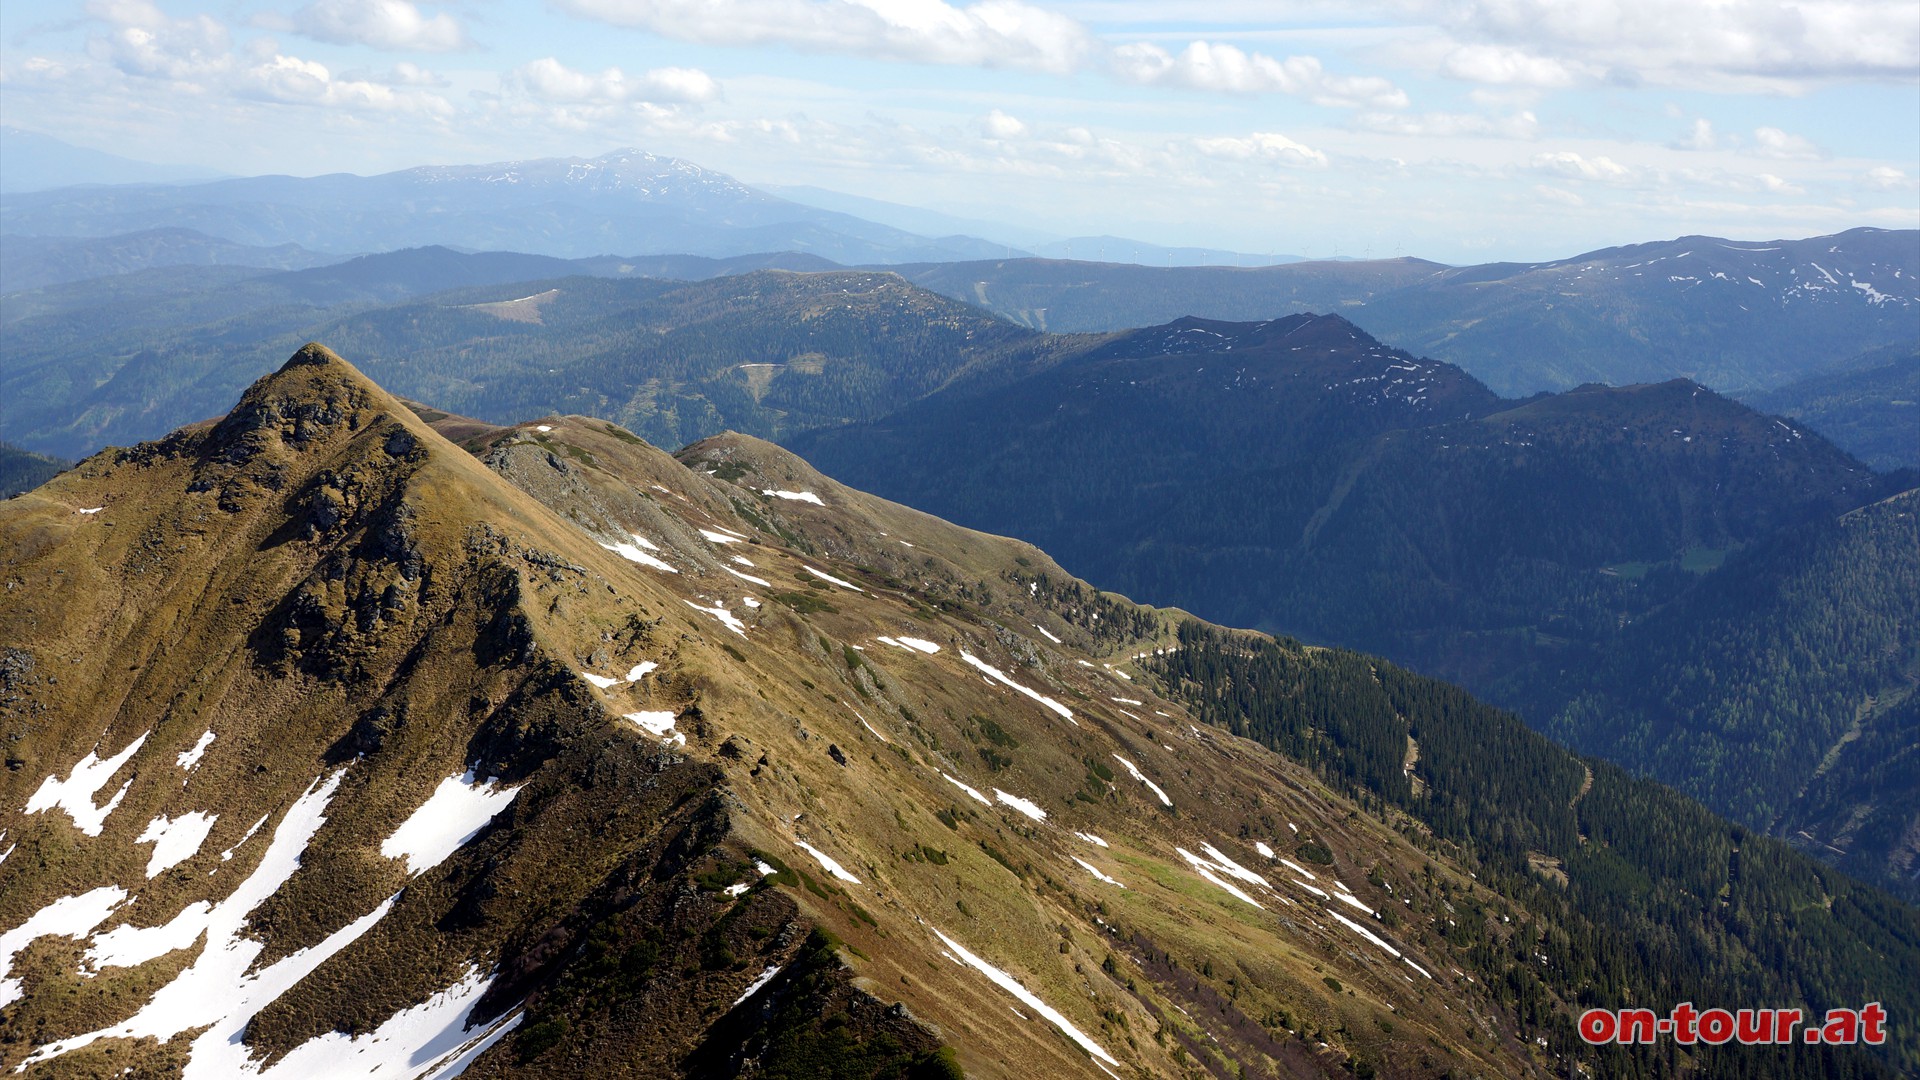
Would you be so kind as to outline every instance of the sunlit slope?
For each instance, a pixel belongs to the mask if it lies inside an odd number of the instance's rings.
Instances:
[[[1570,1021],[1581,1001],[1617,991],[1524,976],[1577,925],[1556,885],[1494,892],[1474,843],[1244,739],[1160,693],[1185,617],[1091,590],[1030,545],[969,531],[837,485],[776,446],[727,434],[669,456],[605,421],[556,416],[503,428],[402,405],[317,345],[253,387],[228,417],[131,450],[106,452],[0,509],[0,699],[10,767],[0,775],[0,1063],[38,1077],[180,1070],[183,1075],[758,1076],[1032,1076],[1565,1075],[1582,1058]],[[1831,963],[1882,989],[1862,950],[1903,966],[1902,924],[1834,883]],[[1582,765],[1552,749],[1539,798],[1576,798]],[[1208,629],[1207,650],[1259,655],[1265,639]],[[1341,695],[1262,691],[1344,710]],[[1644,986],[1647,972],[1627,958],[1618,985]],[[1883,1060],[1846,1058],[1837,1065],[1872,1075]],[[1756,951],[1780,932],[1762,911]]]
[[[1372,919],[1425,858],[1274,755],[1199,727],[1121,674],[1130,651],[1170,637],[1170,620],[1081,587],[1031,547],[973,534],[831,485],[773,447],[738,438],[706,443],[692,470],[612,427],[571,419],[489,433],[471,457],[317,346],[262,382],[222,421],[96,459],[5,507],[8,763],[0,782],[7,1061],[40,1075],[184,1066],[187,1076],[384,1061],[392,1076],[473,1058],[468,1074],[576,1075],[618,1067],[661,1076],[754,1056],[757,1038],[806,1054],[846,1033],[890,1050],[900,1076],[944,1042],[975,1075],[1181,1073],[1181,1056],[1239,1060],[1262,1072],[1333,1072],[1417,1041],[1442,1060],[1510,1074],[1528,1069],[1518,1032],[1442,959]],[[1320,838],[1336,861],[1297,871],[1263,857],[1250,838],[1287,846],[1293,826]],[[1213,965],[1235,964],[1240,1002],[1218,995]],[[1046,580],[1017,594],[999,573],[1012,567]],[[845,941],[841,952],[808,944],[815,925]],[[733,1002],[774,966],[784,970],[736,1010]]]

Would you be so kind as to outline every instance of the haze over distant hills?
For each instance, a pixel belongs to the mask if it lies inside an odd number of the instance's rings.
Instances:
[[[1871,348],[1920,341],[1920,232],[1862,228],[1831,236],[1755,244],[1698,236],[1601,250],[1547,263],[1452,267],[1411,259],[1297,264],[1256,269],[1175,267],[1170,269],[1079,262],[993,261],[898,268],[924,287],[984,306],[1025,325],[1065,332],[1114,330],[1190,316],[1252,322],[1305,310],[1344,314],[1394,346],[1460,365],[1503,395],[1516,396],[1597,381],[1617,385],[1685,376],[1728,393],[1765,390],[1848,361]]]
[[[52,136],[9,126],[0,126],[0,143],[5,149],[0,155],[0,193],[21,193],[77,185],[183,183],[213,179],[221,175],[215,170],[186,165],[166,165],[136,160],[98,150],[75,146]]]
[[[0,206],[0,230],[28,235],[100,237],[161,227],[184,227],[238,243],[256,245],[298,244],[312,250],[344,254],[434,244],[487,250],[514,250],[559,257],[585,257],[613,253],[724,256],[783,251],[809,252],[844,264],[979,257],[1002,253],[1003,246],[963,237],[934,240],[854,217],[779,199],[687,161],[628,149],[592,158],[539,159],[478,165],[420,167],[376,176],[256,177],[180,186],[136,185],[105,189],[71,189],[11,195]]]

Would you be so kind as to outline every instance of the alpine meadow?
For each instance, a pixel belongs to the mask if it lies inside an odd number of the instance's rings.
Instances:
[[[601,1080],[1469,1080],[1894,1080],[1920,1071],[1920,14],[1910,0],[1280,0],[558,0],[538,6],[407,0],[21,0],[0,13],[0,1070],[31,1080]]]

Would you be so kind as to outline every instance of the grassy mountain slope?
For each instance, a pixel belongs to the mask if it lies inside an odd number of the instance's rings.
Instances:
[[[607,422],[562,416],[501,430],[402,405],[317,346],[254,386],[225,419],[95,459],[1,509],[7,770],[0,774],[0,925],[11,930],[0,1060],[29,1074],[275,1067],[298,1074],[466,1058],[468,1076],[688,1075],[1029,1076],[1565,1075],[1577,1057],[1616,1076],[1665,1069],[1672,1057],[1592,1056],[1570,1033],[1578,1003],[1674,991],[1824,1005],[1880,996],[1900,1016],[1916,1007],[1896,974],[1920,962],[1913,914],[1763,839],[1745,842],[1690,804],[1581,762],[1448,688],[1392,669],[1208,628],[1086,588],[1029,545],[971,532],[832,483],[781,449],[726,435],[669,457]],[[1890,1051],[1692,1056],[1703,1074],[1889,1075],[1920,1052],[1899,1029]],[[1406,743],[1374,714],[1384,684],[1425,751],[1413,773],[1450,791],[1444,814],[1390,794],[1345,743]],[[1277,755],[1229,729],[1304,704],[1319,708],[1326,752]],[[1252,673],[1174,672],[1175,658],[1279,657],[1320,671],[1307,693]],[[1512,868],[1526,819],[1564,860],[1567,885]],[[1594,807],[1588,842],[1536,808],[1542,799]],[[1460,761],[1508,745],[1521,786]],[[1652,960],[1632,948],[1642,931],[1672,944]]]
[[[615,419],[662,445],[676,446],[730,428],[772,437],[809,426],[875,418],[948,383],[1024,357],[1032,362],[1080,345],[1078,339],[1043,337],[875,271],[800,274],[776,270],[721,275],[695,283],[573,277],[524,282],[523,271],[579,272],[577,264],[523,255],[464,256],[441,249],[379,255],[316,270],[245,281],[215,294],[160,295],[107,313],[91,308],[19,321],[8,329],[15,346],[0,385],[7,394],[2,431],[29,446],[86,454],[102,441],[147,437],[213,413],[303,340],[321,336],[364,358],[368,371],[400,393],[497,422],[547,410],[587,413]],[[379,306],[383,295],[447,288],[455,291],[396,306]],[[594,273],[646,270],[645,264],[592,261]],[[513,284],[459,290],[474,279]],[[328,308],[299,299],[325,295]]]

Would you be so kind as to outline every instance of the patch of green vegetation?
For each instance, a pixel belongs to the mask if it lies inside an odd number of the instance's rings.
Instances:
[[[1013,765],[1013,759],[1009,756],[1001,753],[991,748],[985,746],[976,748],[979,754],[987,768],[992,772],[1002,771]]]
[[[737,461],[728,460],[717,464],[713,471],[714,478],[728,482],[734,482],[745,476],[748,470]]]
[[[1300,844],[1296,849],[1296,853],[1302,860],[1319,865],[1332,865],[1334,860],[1332,852],[1323,844],[1317,840],[1310,839]]]
[[[771,598],[798,613],[805,614],[824,612],[829,613],[838,613],[839,609],[830,603],[817,597],[794,592],[771,593]]]
[[[980,840],[978,845],[988,856],[1018,877],[1025,879],[1025,872],[1014,864],[1007,855],[985,840]]]
[[[990,742],[997,746],[1008,749],[1016,749],[1021,744],[995,721],[986,717],[973,715],[968,718],[977,726],[981,734]]]
[[[1603,568],[1603,572],[1610,572],[1614,575],[1627,580],[1643,580],[1655,564],[1644,561],[1628,561]]]
[[[746,657],[739,650],[729,643],[723,641],[719,643],[720,648],[737,661],[742,663],[746,663]]]
[[[612,423],[603,423],[602,428],[604,433],[620,441],[636,446],[645,447],[649,445],[639,437]]]
[[[957,816],[951,808],[943,808],[935,812],[935,817],[951,830],[958,831],[959,827],[959,821]]]
[[[1710,548],[1697,546],[1686,549],[1680,560],[1680,568],[1685,571],[1698,574],[1704,574],[1720,569],[1726,559],[1730,549],[1722,548]]]

